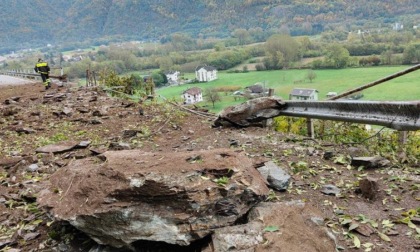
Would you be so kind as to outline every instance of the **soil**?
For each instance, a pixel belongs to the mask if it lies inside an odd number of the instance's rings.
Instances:
[[[110,97],[98,88],[81,88],[68,85],[61,87],[54,85],[52,89],[45,91],[41,83],[29,83],[25,85],[0,87],[0,251],[86,251],[95,246],[94,242],[65,223],[55,223],[44,209],[39,209],[36,202],[37,194],[43,187],[49,176],[75,159],[82,159],[112,149],[139,149],[149,152],[169,152],[213,149],[218,148],[237,148],[243,150],[257,163],[273,160],[293,176],[287,192],[277,192],[268,199],[281,201],[302,200],[322,213],[325,218],[325,227],[336,236],[338,248],[347,251],[420,251],[420,208],[420,169],[417,163],[402,164],[393,159],[388,167],[371,169],[361,169],[349,165],[347,157],[355,154],[375,156],[362,146],[342,146],[294,135],[278,133],[269,128],[217,128],[211,127],[215,116],[183,110],[170,103],[158,103],[154,101],[146,101],[141,104],[123,99]],[[79,143],[89,141],[89,148],[81,148],[55,153],[36,153],[37,149],[48,145],[65,142]],[[368,199],[360,193],[359,181],[368,177],[377,180],[377,186]],[[157,245],[146,242],[138,247],[149,248],[138,251],[176,251],[173,247],[163,244]],[[322,185],[333,184],[342,191],[339,195],[327,195],[321,192]],[[36,164],[37,168],[29,169],[31,164]]]

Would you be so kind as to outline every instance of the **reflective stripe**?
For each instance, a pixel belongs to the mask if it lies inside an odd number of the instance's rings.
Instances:
[[[46,63],[48,62],[39,62],[41,63],[37,63],[36,66],[37,67],[41,67],[49,65]]]

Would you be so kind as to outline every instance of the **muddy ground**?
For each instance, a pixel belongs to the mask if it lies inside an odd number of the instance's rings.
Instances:
[[[348,156],[375,156],[367,148],[360,146],[344,146],[316,141],[300,136],[278,133],[268,128],[212,128],[214,116],[205,116],[185,111],[171,104],[161,104],[151,101],[140,104],[120,98],[111,98],[97,88],[59,87],[54,84],[52,89],[45,91],[41,83],[29,83],[25,85],[0,87],[0,251],[86,251],[95,246],[94,242],[64,223],[56,223],[43,209],[39,209],[35,198],[50,175],[73,160],[92,156],[110,149],[123,149],[128,148],[156,152],[186,151],[219,148],[235,148],[242,149],[257,162],[272,160],[292,174],[292,181],[287,192],[277,192],[266,200],[278,201],[301,200],[315,207],[323,213],[325,218],[325,226],[337,236],[338,249],[348,251],[420,251],[420,167],[414,162],[402,164],[395,159],[387,167],[366,169],[350,166]],[[37,153],[36,149],[51,143],[90,141],[89,148],[54,154]],[[378,187],[373,193],[373,197],[369,199],[360,193],[359,181],[368,177],[377,181]],[[327,195],[321,192],[323,185],[332,184],[342,191],[337,195]],[[174,247],[164,250],[165,246],[161,244],[159,248],[148,243],[148,251],[173,251]]]

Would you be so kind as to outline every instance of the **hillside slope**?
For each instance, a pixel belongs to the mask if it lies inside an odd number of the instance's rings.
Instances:
[[[405,21],[408,26],[420,17],[420,8],[415,0],[389,1],[370,1],[366,0],[356,1],[346,0],[330,2],[318,0],[314,1],[302,0],[295,1],[283,0],[249,0],[245,1],[199,0],[195,1],[187,0],[129,0],[125,1],[115,0],[69,0],[23,1],[5,0],[0,3],[1,12],[0,19],[0,30],[2,34],[0,38],[1,50],[39,46],[48,43],[59,43],[83,41],[90,39],[94,41],[118,39],[124,39],[155,40],[175,32],[184,32],[195,36],[199,35],[219,37],[228,36],[236,29],[243,28],[247,29],[259,27],[265,30],[278,29],[283,26],[290,30],[291,34],[316,34],[332,26],[340,24],[348,29],[353,25],[362,26],[370,20],[379,27],[385,24],[390,27],[389,23]]]

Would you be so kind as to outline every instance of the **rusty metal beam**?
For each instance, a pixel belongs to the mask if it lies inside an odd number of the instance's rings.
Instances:
[[[327,120],[333,120],[385,126],[392,129],[409,131],[420,130],[420,101],[404,102],[385,102],[363,101],[343,101],[340,100],[336,101],[285,101],[286,105],[285,108],[279,110],[277,115],[312,118]]]

